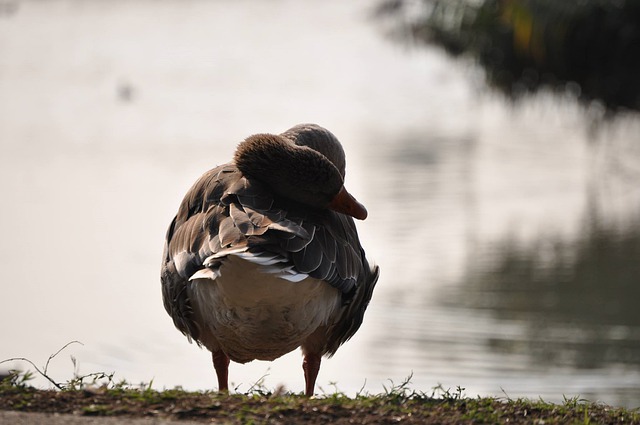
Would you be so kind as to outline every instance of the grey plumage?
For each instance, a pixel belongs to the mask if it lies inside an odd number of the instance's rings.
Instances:
[[[353,218],[327,210],[306,211],[299,207],[288,211],[277,207],[286,203],[276,202],[266,189],[257,182],[248,185],[246,178],[232,165],[225,165],[209,171],[196,182],[183,202],[167,234],[162,275],[162,284],[165,307],[180,331],[198,340],[197,324],[193,323],[192,312],[185,290],[189,277],[204,267],[203,263],[206,258],[226,248],[245,247],[253,251],[281,255],[300,272],[326,281],[343,293],[344,304],[360,304],[361,312],[352,306],[346,307],[340,322],[348,322],[337,327],[328,352],[333,354],[339,346],[353,335],[360,324],[378,275],[378,267],[371,270],[358,240]],[[175,257],[185,258],[176,264]]]
[[[350,339],[359,328],[379,275],[378,267],[369,265],[359,240],[355,224],[351,217],[325,207],[341,187],[344,174],[344,154],[337,140],[324,141],[336,136],[318,126],[304,124],[279,135],[256,135],[246,140],[252,144],[268,143],[283,144],[283,140],[294,142],[283,149],[276,147],[269,151],[269,158],[261,157],[263,151],[252,152],[249,161],[236,154],[235,161],[207,171],[188,191],[167,231],[161,274],[162,291],[164,306],[177,328],[191,340],[201,343],[202,324],[198,323],[188,289],[193,276],[215,276],[228,255],[250,253],[268,266],[291,270],[326,282],[340,291],[342,303],[333,321],[314,333],[314,345],[321,345],[319,355],[333,355],[341,344]],[[249,171],[248,167],[257,163],[268,170]],[[295,165],[300,151],[305,158],[301,165]],[[309,173],[309,167],[319,164],[320,170]],[[306,181],[309,187],[295,187]],[[296,181],[289,181],[292,175],[298,176]],[[332,181],[324,188],[325,180]]]

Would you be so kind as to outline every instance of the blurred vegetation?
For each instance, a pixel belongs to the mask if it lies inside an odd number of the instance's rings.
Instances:
[[[585,102],[599,101],[611,112],[621,109],[640,110],[640,0],[582,0],[576,1],[534,0],[388,0],[381,3],[377,11],[378,16],[390,16],[400,23],[404,35],[440,46],[454,56],[465,54],[471,56],[483,67],[490,83],[510,96],[517,96],[545,87],[569,92]]]

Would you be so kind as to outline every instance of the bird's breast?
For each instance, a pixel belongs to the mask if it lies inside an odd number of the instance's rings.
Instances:
[[[337,289],[323,281],[307,277],[297,283],[278,276],[272,269],[234,255],[229,255],[223,261],[214,279],[198,278],[190,281],[189,296],[193,305],[199,325],[215,338],[216,348],[224,350],[231,359],[242,363],[256,359],[272,360],[294,350],[319,327],[332,323],[341,303],[341,294]]]

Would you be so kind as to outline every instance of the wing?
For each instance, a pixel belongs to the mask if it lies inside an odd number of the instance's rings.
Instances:
[[[329,327],[326,334],[326,343],[321,353],[332,356],[342,344],[349,340],[357,331],[363,322],[364,314],[369,304],[376,284],[379,277],[379,269],[378,265],[371,267],[366,263],[366,267],[357,284],[354,288],[353,294],[348,304],[344,305],[337,319],[332,326]],[[362,252],[363,257],[364,259],[364,252]]]
[[[352,324],[339,333],[345,341],[353,334],[359,325],[350,333],[358,319],[354,302],[362,304],[368,303],[366,292],[358,289],[371,279],[367,277],[371,272],[359,242],[353,220],[349,217],[327,210],[313,210],[306,206],[275,197],[267,187],[259,182],[245,178],[232,163],[215,168],[204,174],[187,193],[167,232],[161,277],[164,305],[179,330],[189,337],[198,339],[199,331],[186,291],[190,279],[201,277],[217,278],[221,263],[227,255],[238,255],[265,266],[266,270],[292,281],[299,281],[308,276],[324,280],[342,292],[345,306],[343,313]]]

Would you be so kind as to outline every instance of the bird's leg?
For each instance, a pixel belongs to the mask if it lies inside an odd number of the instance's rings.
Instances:
[[[216,372],[218,381],[218,387],[220,392],[224,391],[228,391],[228,368],[230,361],[229,357],[221,350],[212,353],[212,357],[214,368]]]
[[[316,379],[320,368],[321,356],[313,353],[308,353],[304,355],[303,366],[306,387],[305,392],[306,397],[310,397],[314,395],[314,391]]]

